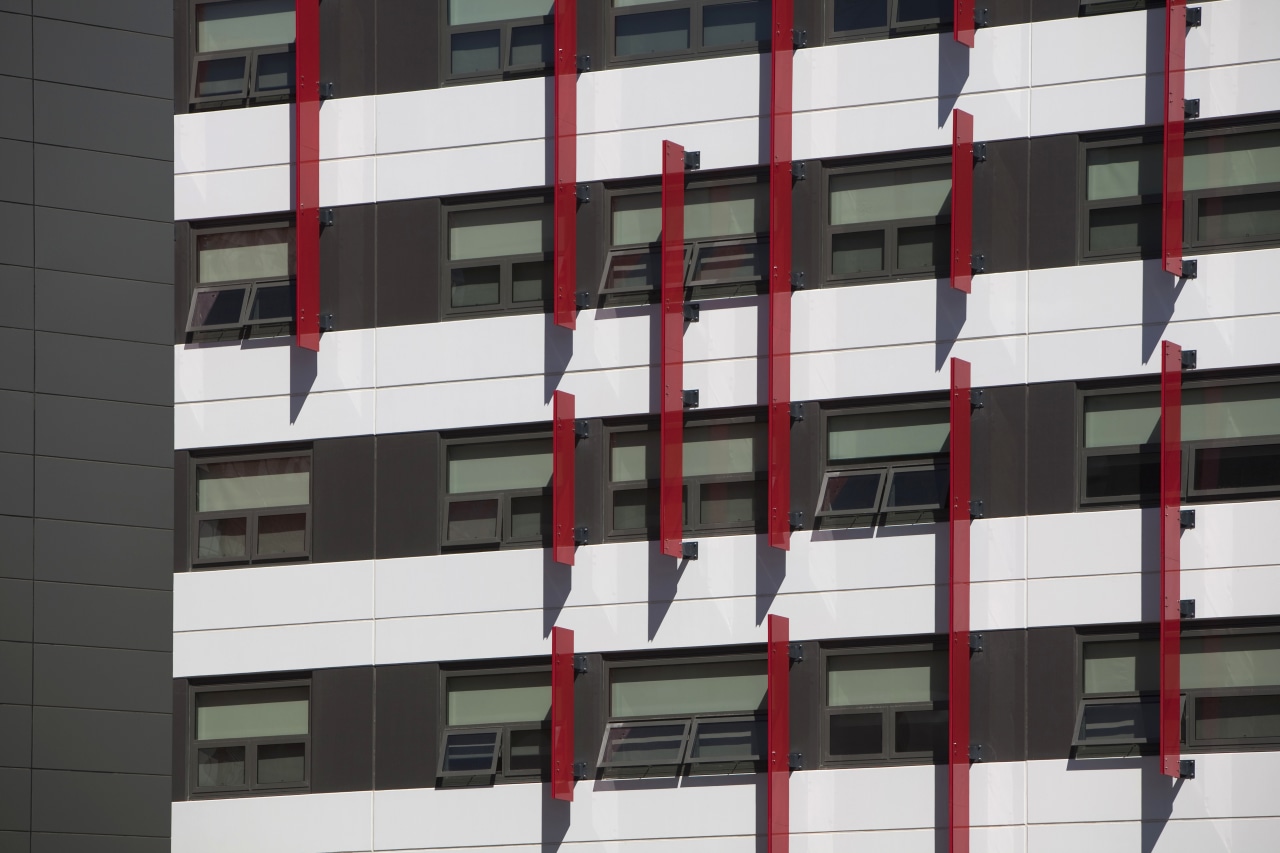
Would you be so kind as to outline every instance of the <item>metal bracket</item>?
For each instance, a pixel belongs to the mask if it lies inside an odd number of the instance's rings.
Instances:
[[[587,766],[586,762],[573,762],[572,769],[574,780],[584,780],[588,778],[587,773]]]
[[[805,404],[802,402],[793,402],[789,404],[789,409],[790,419],[793,421],[803,421],[805,418]]]
[[[974,10],[974,22],[975,28],[985,28],[990,26],[990,17],[988,8],[982,8]]]
[[[683,408],[695,409],[699,407],[699,389],[693,389],[691,390],[685,390],[682,392]]]
[[[332,207],[326,207],[324,208],[319,208],[317,212],[319,224],[322,228],[335,226],[335,215]]]
[[[1193,508],[1189,510],[1180,510],[1179,516],[1180,526],[1181,529],[1194,529],[1196,525],[1196,512]]]
[[[580,439],[585,439],[589,437],[590,431],[590,422],[586,419],[575,419],[574,424],[574,430],[575,438]]]
[[[589,528],[585,526],[578,526],[573,529],[574,544],[577,546],[587,545],[589,541]]]
[[[683,542],[681,546],[681,556],[685,559],[694,560],[698,559],[699,553],[699,544],[696,540],[691,542]]]
[[[987,158],[987,142],[978,142],[973,144],[973,156],[974,162],[986,162]]]
[[[802,30],[792,29],[792,35],[793,49],[799,49],[807,47],[807,30]]]
[[[803,754],[799,752],[791,752],[788,756],[788,764],[789,770],[796,771],[804,769]]]
[[[969,760],[974,763],[980,763],[984,761],[983,752],[983,744],[971,744],[969,747]]]
[[[321,313],[319,317],[319,328],[321,332],[326,332],[333,331],[335,327],[335,320],[334,315],[331,311],[326,313]]]
[[[591,296],[589,292],[584,290],[575,291],[575,308],[578,310],[586,310],[590,308],[591,304]]]
[[[691,323],[695,323],[700,321],[700,303],[692,302],[688,302],[683,304],[683,312],[684,320]]]
[[[978,388],[972,388],[970,391],[970,401],[971,409],[980,409],[985,407],[985,396],[984,389]]]
[[[807,169],[805,161],[793,161],[791,164],[791,174],[794,181],[803,181],[807,179]]]
[[[1186,24],[1189,29],[1202,26],[1202,7],[1186,7]]]
[[[802,271],[791,273],[791,285],[793,290],[803,290],[806,288],[805,277],[805,273]]]
[[[980,519],[985,517],[984,510],[984,502],[981,500],[969,500],[969,511],[971,518]]]
[[[1195,760],[1179,760],[1179,775],[1181,778],[1194,779],[1196,775]]]
[[[804,661],[803,645],[800,643],[789,643],[788,648],[788,653],[789,661],[793,663]]]
[[[1184,259],[1182,263],[1182,278],[1187,279],[1194,279],[1198,277],[1198,261],[1194,259]]]
[[[577,201],[583,203],[589,203],[591,199],[590,185],[581,183],[575,185],[575,196]]]
[[[573,668],[575,674],[586,674],[588,671],[588,657],[584,654],[575,654],[573,657]]]
[[[691,171],[700,169],[700,151],[685,151],[685,165],[686,169]]]
[[[575,56],[575,64],[577,72],[589,72],[591,69],[591,56],[586,54],[580,54]]]
[[[788,517],[790,529],[803,529],[804,525],[804,511],[794,511],[789,513]]]
[[[1198,119],[1200,116],[1200,99],[1196,98],[1194,99],[1184,99],[1184,115],[1186,119]]]
[[[978,632],[974,632],[969,634],[969,650],[971,653],[984,651],[984,635]]]
[[[1197,366],[1197,350],[1183,350],[1181,355],[1182,361],[1182,368],[1185,370],[1194,370]]]
[[[985,254],[980,253],[976,254],[971,254],[971,259],[970,261],[972,273],[977,274],[985,273],[985,268],[986,258]]]
[[[335,84],[332,82],[319,82],[319,96],[321,100],[331,99],[335,97]]]
[[[1180,619],[1194,619],[1196,615],[1196,606],[1195,599],[1184,599],[1179,602]]]

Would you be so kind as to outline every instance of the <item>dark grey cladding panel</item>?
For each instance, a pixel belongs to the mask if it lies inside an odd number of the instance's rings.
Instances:
[[[0,768],[0,830],[13,831],[24,831],[30,828],[31,771],[27,769],[13,768]]]
[[[173,535],[166,529],[121,526],[38,519],[34,522],[35,577],[39,580],[167,590],[172,588],[172,574],[169,564]]]
[[[1034,0],[982,0],[977,5],[988,10],[990,26],[1008,26],[1028,23],[1031,19],[1031,7]]]
[[[313,472],[312,517],[313,559],[317,562],[333,562],[374,558],[375,549],[376,506],[375,497],[376,439],[372,436],[317,441],[313,447]]]
[[[171,765],[170,769],[172,802],[179,802],[187,799],[188,775],[187,771],[189,715],[189,682],[185,679],[173,679],[171,688],[172,704],[170,735],[170,745]]]
[[[40,769],[89,771],[164,775],[170,772],[170,740],[171,718],[170,714],[158,714],[81,709],[36,707],[33,713],[31,765]]]
[[[1006,631],[983,632],[983,650],[971,655],[971,742],[983,745],[984,761],[1026,761],[1026,704],[1027,682],[1026,631]]]
[[[374,667],[317,670],[313,675],[311,689],[312,728],[311,743],[312,766],[310,791],[314,793],[349,791],[367,791],[373,789],[374,729]]]
[[[40,643],[134,649],[168,652],[172,647],[172,594],[168,591],[44,582],[36,582],[35,587],[35,641]]]
[[[107,216],[76,211],[36,207],[35,220],[39,227],[35,247],[35,264],[42,268],[164,283],[173,283],[173,226],[169,223]]]
[[[0,202],[0,264],[9,264],[21,266],[33,266],[34,217],[33,208],[29,205]]]
[[[988,517],[1012,517],[1026,515],[1026,385],[996,387],[984,389],[984,406],[973,413],[972,497],[984,501],[984,514]]]
[[[0,314],[0,327],[30,329],[34,324],[34,270],[28,267],[0,265],[0,303],[6,307]]]
[[[173,131],[171,103],[163,99],[37,81],[34,85],[34,139],[42,143],[166,160],[173,159]],[[31,110],[27,111],[27,134],[31,135]],[[0,128],[6,119],[0,116]],[[0,92],[4,91],[0,80]]]
[[[824,676],[819,644],[815,642],[803,643],[803,660],[791,664],[790,672],[791,726],[790,731],[791,751],[802,753],[805,769],[818,768],[821,757],[821,742],[822,708],[825,697]]]
[[[439,86],[439,65],[434,60],[438,49],[440,16],[438,4],[421,2],[421,0],[377,0],[376,43],[376,90],[378,94],[384,94],[432,89]]]
[[[34,649],[35,675],[33,704],[63,707],[168,713],[171,706],[170,694],[172,658],[169,653],[35,644]]]
[[[36,364],[36,391],[43,393],[164,406],[172,405],[174,360],[172,347],[43,332],[35,334]]]
[[[321,312],[333,314],[335,331],[372,327],[375,322],[375,262],[376,256],[375,205],[356,205],[334,209],[335,225],[324,229],[321,238]]]
[[[168,836],[170,828],[169,780],[167,776],[153,776],[65,771],[33,770],[32,774],[31,827],[33,831],[86,834],[153,836]]]
[[[34,18],[32,30],[34,49],[34,78],[41,80],[168,99],[172,96],[171,38],[39,18]],[[121,61],[121,57],[128,57],[130,61]]]
[[[39,16],[167,37],[173,37],[173,0],[111,0],[107,2],[86,2],[82,0],[34,0],[33,13]]]
[[[0,490],[0,515],[27,516],[33,515],[34,504],[33,499],[34,469],[32,457],[27,455],[0,453],[0,483],[4,483],[4,488]]]
[[[1031,20],[1035,22],[1078,17],[1080,10],[1081,0],[1030,0],[1031,6]]]
[[[26,832],[20,832],[0,831],[0,853],[30,853],[31,849],[31,835]]]
[[[1032,202],[1028,217],[1029,269],[1037,269],[1076,265],[1077,261],[1077,206],[1079,139],[1075,134],[1035,137],[1030,140],[1029,193]]]
[[[376,16],[375,0],[344,0],[344,2],[320,4],[321,43],[320,47],[321,81],[334,83],[336,97],[349,98],[375,94],[375,67],[377,52],[375,48]],[[419,56],[419,61],[431,53],[424,51]]]
[[[1027,511],[1029,515],[1073,512],[1076,507],[1076,390],[1074,382],[1028,385],[1027,446]]]
[[[39,330],[94,337],[107,338],[168,346],[172,343],[171,320],[174,294],[172,285],[54,271],[35,270],[34,324]]]
[[[23,14],[30,14],[32,10],[32,0],[0,0],[0,12],[9,12]]]
[[[32,673],[33,647],[30,643],[7,642],[0,641],[0,703],[31,704],[32,698]]]
[[[439,321],[438,275],[437,271],[440,248],[439,234],[441,207],[439,199],[416,199],[404,201],[386,202],[376,205],[378,239],[377,246],[377,314],[379,325],[386,326],[435,322]]]
[[[14,14],[0,13],[0,74],[21,77],[30,77],[32,68],[32,19]]]
[[[32,708],[26,705],[18,705],[0,704],[0,731],[3,735],[0,739],[0,767],[26,767],[30,765],[31,753],[31,736]]]
[[[423,555],[438,552],[438,526],[434,484],[438,482],[439,454],[439,434],[427,433],[379,435],[377,459],[377,555],[382,559]]]
[[[190,491],[190,479],[191,475],[190,454],[186,451],[175,451],[173,473],[173,490],[174,524],[169,549],[173,571],[185,571],[190,569],[189,543]]]
[[[173,167],[171,161],[45,145],[36,145],[34,161],[35,175],[35,203],[43,206],[165,222],[171,222],[173,217]]]
[[[31,204],[33,197],[32,171],[33,153],[33,145],[29,142],[0,138],[0,201],[25,204]]]
[[[0,515],[0,553],[4,554],[4,559],[0,561],[0,577],[33,578],[34,523],[31,517]]]
[[[24,140],[32,140],[33,120],[32,113],[33,85],[30,79],[8,76],[0,76],[0,103],[5,104],[5,109],[0,110],[0,137]]]
[[[1028,666],[1033,668],[1034,680],[1028,685],[1026,715],[1027,760],[1067,759],[1070,755],[1076,708],[1075,674],[1076,658],[1076,631],[1071,627],[1030,628],[1026,633]]]
[[[172,491],[172,471],[167,469],[41,457],[36,458],[35,514],[43,518],[171,529],[173,520]]]
[[[987,142],[987,161],[974,165],[973,251],[986,256],[986,270],[991,273],[1026,270],[1028,246],[1026,229],[1028,200],[1027,192],[1029,145],[1027,138]]]
[[[377,667],[375,671],[376,686],[375,769],[375,787],[380,790],[426,788],[434,785],[436,749],[435,738],[438,722],[437,686],[439,679],[439,667],[434,664],[408,664]]]
[[[0,452],[11,453],[31,453],[34,445],[34,396],[28,392],[0,391]]]
[[[31,580],[20,579],[0,578],[0,641],[31,642],[33,619],[32,614],[33,584]]]
[[[142,837],[55,833],[32,833],[31,838],[31,853],[171,853],[170,840],[166,837]]]
[[[33,334],[30,330],[4,328],[0,327],[0,389],[27,391],[33,390],[34,357]]]
[[[173,460],[173,410],[169,407],[115,402],[63,396],[37,395],[35,405],[36,451],[39,455],[170,468]]]

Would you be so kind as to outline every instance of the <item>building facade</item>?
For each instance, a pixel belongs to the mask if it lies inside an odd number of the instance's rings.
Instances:
[[[576,12],[573,208],[556,210],[555,18],[550,0],[322,0],[260,0],[177,0],[173,7],[174,137],[172,835],[178,851],[607,850],[756,851],[779,826],[767,791],[770,617],[789,620],[789,845],[795,851],[963,849],[947,827],[960,821],[974,850],[1263,851],[1280,828],[1280,580],[1280,294],[1280,7],[1269,0],[1209,0],[1185,35],[1186,95],[1199,109],[1186,124],[1181,255],[1197,261],[1196,277],[1169,275],[1161,263],[1165,16],[1162,3],[993,0],[971,49],[952,38],[951,3],[795,0],[791,123],[789,392],[784,452],[769,448],[770,351],[780,297],[768,295],[778,235],[769,1],[578,2]],[[1180,534],[1182,622],[1175,758],[1195,762],[1193,778],[1161,775],[1161,439],[1163,343],[1196,353],[1181,375],[1180,506],[1196,516]],[[971,481],[969,712],[970,800],[956,819],[947,764],[953,680],[950,534],[957,458]],[[662,553],[662,277],[697,305],[683,325],[683,386],[700,394],[684,413],[678,540],[697,543],[696,559]],[[573,631],[573,802],[552,795],[552,644],[559,628]],[[664,140],[700,155],[683,176],[683,252],[662,253]],[[973,200],[952,183],[955,109],[974,116]],[[576,236],[573,331],[553,315],[566,227]],[[972,224],[972,293],[951,287],[952,223]],[[949,392],[956,358],[973,369],[964,457]],[[554,549],[556,503],[571,490],[572,567]],[[557,391],[574,395],[568,457],[556,437]],[[770,461],[790,464],[790,495],[770,501]],[[318,167],[309,161],[307,111],[319,93]],[[780,511],[791,521],[787,551],[769,544]],[[318,168],[319,210],[297,209]],[[319,80],[304,64],[319,49]]]

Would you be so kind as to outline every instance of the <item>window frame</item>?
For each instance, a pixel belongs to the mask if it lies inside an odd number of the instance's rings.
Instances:
[[[886,6],[888,23],[887,27],[866,28],[855,30],[835,30],[835,8],[838,0],[826,0],[824,14],[824,24],[828,44],[877,40],[919,35],[942,34],[953,31],[953,16],[941,16],[937,18],[905,25],[896,25],[900,0],[882,0]],[[947,4],[942,3],[943,9],[947,9]]]
[[[1206,688],[1182,689],[1183,713],[1183,744],[1188,752],[1255,751],[1280,751],[1280,736],[1267,740],[1236,738],[1201,739],[1195,736],[1195,727],[1199,717],[1199,704],[1201,700],[1227,696],[1275,696],[1277,709],[1280,714],[1280,685],[1267,687]],[[1273,622],[1229,626],[1184,628],[1182,637],[1205,638],[1269,635],[1277,638],[1276,646],[1280,649],[1280,626]]]
[[[466,787],[487,787],[491,785],[532,781],[550,781],[550,752],[551,720],[549,715],[546,720],[454,726],[448,725],[448,682],[450,678],[463,678],[471,676],[497,676],[545,673],[550,687],[552,665],[548,663],[539,665],[453,668],[441,667],[438,676],[438,702],[439,736],[437,741],[439,750],[435,778],[437,787],[450,787],[444,779],[474,779],[480,777],[490,777],[488,783],[482,786],[466,785]],[[445,747],[451,734],[497,732],[497,747],[493,756],[492,771],[488,773],[475,773],[463,771],[445,771],[444,764],[447,755]],[[511,738],[512,732],[536,731],[545,733],[547,743],[546,766],[537,769],[513,771],[507,767],[507,760],[511,753]]]
[[[261,105],[295,102],[297,81],[286,91],[271,90],[266,94],[259,92],[257,84],[259,63],[262,57],[286,54],[293,58],[296,54],[296,28],[294,41],[289,43],[202,53],[198,52],[198,11],[200,6],[216,4],[227,0],[190,0],[189,10],[190,80],[188,95],[188,111],[193,113],[225,109],[243,108]],[[232,58],[245,56],[245,68],[240,95],[200,96],[197,91],[200,79],[199,70],[201,62]]]
[[[1085,663],[1085,647],[1091,644],[1122,642],[1151,643],[1156,649],[1158,674],[1158,637],[1153,627],[1128,629],[1113,629],[1098,631],[1075,631],[1073,691],[1076,701],[1076,710],[1070,744],[1072,757],[1119,757],[1157,754],[1159,746],[1159,689],[1086,693],[1084,687]],[[1080,738],[1086,707],[1114,704],[1155,705],[1157,727],[1153,734],[1142,740],[1121,738],[1087,739]]]
[[[309,448],[269,450],[225,455],[190,454],[188,465],[188,480],[191,485],[188,518],[189,531],[190,566],[194,569],[260,565],[270,565],[311,562],[313,532],[312,517],[315,498],[313,450]],[[309,502],[306,506],[293,505],[210,512],[199,512],[199,482],[197,474],[199,465],[214,463],[230,463],[306,456],[308,460],[308,480]],[[258,520],[259,515],[292,515],[305,514],[304,551],[263,557],[256,556]],[[246,517],[246,556],[242,559],[221,557],[199,558],[200,522],[205,519],[235,518]]]
[[[312,771],[311,739],[314,726],[312,680],[306,676],[287,679],[208,684],[187,684],[188,713],[187,729],[188,782],[192,799],[234,796],[250,796],[305,793],[310,790]],[[285,735],[254,738],[220,739],[202,741],[197,739],[197,696],[202,693],[222,693],[248,690],[289,688],[302,687],[307,689],[308,711],[308,729],[306,735]],[[291,744],[301,742],[304,747],[303,760],[304,778],[302,782],[260,785],[256,781],[257,769],[257,746],[279,743]],[[245,753],[245,784],[237,786],[199,786],[199,753],[200,749],[243,746]]]
[[[438,487],[440,528],[440,542],[442,553],[550,547],[552,482],[542,489],[512,489],[461,494],[451,498],[448,488],[449,448],[457,446],[505,444],[530,440],[546,440],[549,454],[554,458],[550,427],[544,430],[529,429],[508,433],[481,435],[441,436],[440,445],[440,478]],[[456,501],[468,502],[497,499],[499,506],[498,531],[496,536],[455,542],[451,542],[448,536],[449,506]],[[536,537],[513,539],[508,534],[511,524],[511,500],[539,495],[543,501],[542,510],[546,529]]]
[[[544,191],[534,195],[504,196],[476,200],[471,196],[444,201],[441,213],[439,292],[441,321],[523,314],[551,313],[555,281],[549,277],[546,281],[542,298],[536,302],[516,303],[513,298],[514,265],[539,261],[547,265],[548,276],[553,276],[554,252],[554,234],[549,235],[548,248],[539,255],[535,253],[483,257],[454,261],[450,259],[450,218],[453,213],[528,207],[546,207],[547,221],[554,230],[553,199]],[[499,303],[490,305],[453,307],[451,299],[453,270],[495,266],[499,268]]]
[[[446,86],[499,81],[554,75],[554,29],[552,31],[551,62],[513,66],[509,65],[512,33],[514,29],[531,26],[542,25],[554,28],[555,11],[539,17],[513,18],[455,26],[449,23],[449,0],[439,2],[440,50],[439,68],[441,84]],[[499,30],[499,69],[495,71],[484,71],[453,73],[452,68],[452,35],[483,31]]]
[[[654,0],[634,6],[614,7],[612,0],[602,0],[604,7],[603,11],[604,39],[603,51],[608,68],[628,67],[724,56],[770,53],[772,45],[769,35],[761,41],[718,47],[703,46],[703,11],[706,6],[729,5],[736,0]],[[617,29],[617,18],[625,15],[669,11],[689,8],[689,47],[678,50],[619,56],[616,49]],[[771,0],[759,0],[771,10]]]
[[[879,645],[821,645],[819,650],[820,666],[819,701],[820,715],[820,743],[822,767],[858,767],[896,765],[946,764],[946,746],[939,752],[926,751],[898,752],[895,747],[897,713],[924,710],[949,714],[949,701],[945,699],[936,701],[911,703],[883,703],[871,705],[831,706],[828,701],[829,677],[829,661],[833,658],[873,655],[926,652],[941,656],[942,669],[949,681],[946,658],[946,637],[931,637]],[[852,757],[831,752],[831,717],[854,714],[877,714],[881,715],[881,752],[873,754],[868,753]]]
[[[947,216],[884,220],[846,225],[831,225],[831,196],[833,179],[846,175],[894,171],[898,169],[946,165],[950,167],[952,161],[951,152],[933,149],[890,159],[880,154],[873,159],[823,161],[821,190],[818,194],[819,209],[817,221],[821,230],[821,287],[831,287],[914,280],[939,280],[949,277],[950,229],[953,213],[950,208],[953,189],[948,194],[948,211]],[[834,238],[843,234],[884,232],[884,269],[870,272],[836,275],[833,269]],[[903,229],[916,228],[930,226],[940,230],[946,240],[946,251],[942,253],[943,262],[934,268],[898,269],[899,232]]]
[[[287,336],[293,336],[296,325],[297,274],[270,278],[233,280],[203,285],[199,281],[200,238],[221,234],[282,229],[291,230],[291,256],[296,256],[297,236],[293,217],[216,223],[205,226],[194,224],[190,231],[189,272],[190,290],[184,332],[188,343],[201,343]],[[195,327],[193,323],[200,293],[245,290],[245,299],[241,306],[240,321],[234,324],[220,324]],[[258,289],[286,285],[292,286],[295,313],[286,320],[251,321],[249,317]]]

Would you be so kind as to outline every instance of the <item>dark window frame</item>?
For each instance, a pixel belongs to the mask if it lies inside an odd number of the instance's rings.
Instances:
[[[949,712],[949,703],[946,699],[919,703],[887,703],[868,705],[833,706],[828,703],[829,661],[833,658],[867,655],[925,652],[940,656],[942,669],[948,678],[945,637],[932,637],[877,645],[821,645],[820,650],[820,679],[819,688],[821,763],[822,767],[859,767],[893,765],[946,764],[946,748],[940,752],[928,751],[897,752],[894,742],[896,735],[896,715],[901,712],[926,711]],[[860,754],[855,757],[832,753],[830,739],[832,716],[879,713],[881,717],[881,752]]]
[[[444,86],[489,82],[545,76],[554,74],[554,28],[555,12],[539,17],[513,18],[454,26],[449,23],[449,0],[439,3],[440,27],[439,70]],[[499,69],[495,71],[483,71],[454,73],[452,69],[452,35],[499,30]],[[512,31],[519,28],[540,25],[552,28],[551,62],[511,66],[510,61]]]
[[[293,288],[293,299],[296,307],[296,274],[283,277],[232,280],[204,285],[199,280],[200,238],[220,234],[269,230],[282,228],[291,230],[291,253],[296,253],[296,231],[294,218],[273,217],[231,222],[217,221],[206,224],[195,224],[190,228],[189,277],[191,284],[189,302],[184,330],[187,342],[199,343],[294,335],[296,324],[295,316],[290,316],[286,321],[276,317],[261,321],[249,319],[258,289],[288,285]],[[199,294],[243,289],[245,293],[238,323],[194,326]]]
[[[1076,700],[1076,710],[1071,738],[1072,757],[1126,757],[1156,754],[1159,746],[1158,707],[1159,689],[1086,693],[1084,681],[1085,669],[1085,650],[1088,645],[1121,642],[1155,643],[1158,657],[1158,638],[1153,628],[1140,628],[1126,630],[1077,631],[1075,637],[1073,689]],[[1086,709],[1098,705],[1112,705],[1133,704],[1151,706],[1145,712],[1156,727],[1153,733],[1143,738],[1082,738],[1081,733]]]
[[[953,16],[945,14],[930,20],[923,19],[906,25],[895,23],[899,17],[898,11],[901,0],[883,0],[886,7],[888,25],[884,27],[867,28],[852,30],[835,30],[835,13],[838,0],[826,0],[824,15],[824,23],[828,44],[874,40],[951,32],[953,28]],[[949,3],[941,3],[944,12],[949,10]]]
[[[487,781],[481,785],[466,784],[466,787],[487,787],[497,784],[549,781],[551,720],[472,725],[452,726],[448,725],[448,681],[452,678],[464,678],[470,676],[496,676],[546,673],[549,686],[552,666],[548,663],[539,665],[484,667],[475,667],[452,669],[441,668],[438,682],[439,756],[436,768],[437,787],[449,787],[447,779],[475,779],[487,776]],[[479,774],[462,771],[445,771],[444,764],[447,757],[446,746],[451,735],[484,732],[497,732],[496,748],[493,758],[492,772]],[[547,748],[547,765],[536,769],[511,771],[504,760],[511,754],[511,735],[519,732],[537,731],[545,733]]]
[[[547,313],[552,311],[553,288],[554,234],[550,236],[547,250],[541,253],[491,256],[454,261],[450,259],[450,218],[453,213],[519,208],[546,208],[548,222],[554,230],[553,199],[544,190],[533,194],[507,195],[491,198],[459,197],[444,201],[441,217],[439,291],[441,319],[446,321],[485,317]],[[454,270],[499,267],[499,302],[495,305],[466,306],[454,307],[451,299]],[[514,266],[519,264],[539,262],[546,265],[547,275],[541,300],[517,303],[513,299]]]
[[[291,678],[282,680],[264,680],[211,684],[188,684],[187,746],[191,797],[195,799],[305,793],[310,790],[312,771],[311,739],[314,728],[313,697],[311,678]],[[197,695],[204,693],[220,693],[296,687],[306,687],[308,702],[308,730],[306,735],[287,735],[253,738],[219,739],[201,741],[197,739]],[[256,782],[257,766],[257,746],[302,743],[304,747],[303,760],[304,778],[301,782],[277,784],[260,784]],[[199,786],[199,753],[200,749],[238,746],[244,747],[245,763],[245,784],[237,786]]]
[[[296,40],[289,44],[264,46],[203,53],[198,52],[197,34],[198,30],[198,10],[200,6],[215,4],[227,0],[190,0],[189,12],[190,82],[188,97],[188,107],[191,112],[201,112],[222,109],[230,109],[281,103],[291,103],[295,100],[296,80],[287,91],[271,90],[262,93],[258,89],[258,69],[261,59],[266,56],[287,55],[291,57],[290,68],[295,64]],[[200,79],[199,70],[201,62],[244,57],[245,63],[241,93],[237,95],[200,96],[197,91]]]
[[[945,216],[885,220],[837,226],[831,225],[831,196],[833,179],[848,174],[886,172],[908,168],[951,165],[951,151],[927,150],[888,158],[883,155],[855,160],[823,161],[821,190],[818,194],[819,211],[817,221],[821,230],[821,287],[831,287],[914,280],[945,279],[951,275],[948,260],[950,254],[951,192],[948,193],[948,210]],[[834,240],[839,234],[884,232],[884,268],[876,271],[836,275],[833,269]],[[942,261],[931,268],[902,269],[898,267],[899,233],[903,229],[933,227],[945,236],[945,252],[935,252],[935,257]]]
[[[760,54],[771,52],[771,40],[768,35],[763,40],[720,47],[707,47],[702,45],[703,27],[703,11],[706,6],[728,5],[734,0],[657,0],[639,5],[617,8],[611,0],[601,0],[603,7],[604,42],[603,49],[607,68],[629,67],[725,56]],[[689,9],[689,47],[670,51],[620,56],[616,52],[617,18],[625,15],[680,10]],[[771,0],[762,0],[767,6],[771,9]]]
[[[508,489],[493,491],[464,493],[452,498],[448,490],[448,473],[449,449],[456,446],[497,445],[532,440],[546,440],[549,454],[553,454],[551,429],[527,429],[506,433],[475,435],[443,436],[440,445],[441,478],[439,482],[440,526],[441,547],[444,553],[550,547],[552,485],[539,489]],[[498,534],[494,537],[453,541],[448,538],[449,508],[453,502],[468,502],[496,499],[499,503]],[[542,500],[543,530],[539,537],[515,538],[509,537],[512,499],[540,496]]]
[[[190,454],[188,462],[188,480],[191,484],[190,508],[188,513],[190,564],[193,569],[218,568],[237,566],[306,563],[312,561],[313,539],[313,509],[315,501],[314,458],[312,448],[295,448],[221,455],[215,454]],[[203,513],[199,511],[199,483],[197,472],[200,465],[287,458],[306,457],[309,461],[309,504],[221,511]],[[305,514],[304,552],[257,557],[257,539],[258,519],[260,515],[287,515]],[[200,521],[206,519],[236,518],[246,517],[246,558],[199,557]]]

